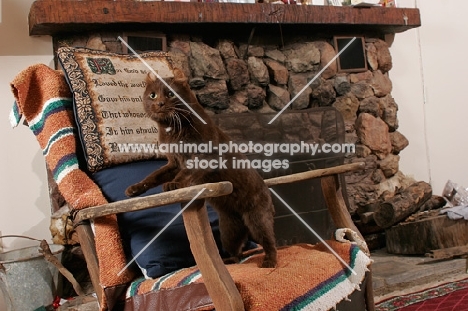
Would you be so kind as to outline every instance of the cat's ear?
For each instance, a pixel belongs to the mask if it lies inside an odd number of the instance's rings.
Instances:
[[[173,78],[175,82],[182,83],[187,81],[187,78],[182,70],[178,68],[174,68],[173,70],[174,78]]]
[[[157,76],[151,71],[150,71],[147,76],[146,78],[147,82],[148,83],[152,83],[157,81]]]

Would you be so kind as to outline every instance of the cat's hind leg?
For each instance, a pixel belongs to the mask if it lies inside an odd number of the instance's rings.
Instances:
[[[262,207],[257,207],[243,214],[245,224],[248,228],[252,238],[263,247],[265,253],[265,257],[261,267],[266,268],[272,268],[276,267],[277,261],[277,256],[276,243],[274,231],[274,224],[273,213],[266,211],[259,211],[258,209]]]
[[[230,261],[237,262],[241,259],[242,249],[248,238],[248,230],[240,216],[236,214],[223,212],[218,212],[219,216],[219,224],[221,241],[223,249],[233,256]]]

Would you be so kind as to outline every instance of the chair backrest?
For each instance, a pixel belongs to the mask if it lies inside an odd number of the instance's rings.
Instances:
[[[325,168],[343,164],[344,158],[344,150],[330,150],[332,146],[341,147],[345,140],[344,122],[340,113],[332,107],[326,107],[295,111],[288,110],[269,124],[271,120],[275,117],[276,113],[262,114],[258,113],[230,114],[220,114],[212,117],[218,125],[239,146],[244,143],[246,147],[251,142],[251,152],[247,154],[250,163],[259,165],[266,160],[258,171],[265,178],[269,178],[321,168]],[[329,239],[332,235],[335,228],[324,200],[319,179],[309,179],[309,180],[282,185],[274,186],[274,191],[292,208],[324,239]],[[283,203],[273,196],[276,213],[275,218],[275,232],[278,245],[288,245],[298,243],[315,243],[319,241]],[[298,152],[292,155],[286,151],[296,147],[306,148],[304,144],[311,144],[318,149],[313,156],[310,148],[308,152]],[[274,159],[281,161],[276,164],[281,168],[273,168],[267,172],[269,166]],[[278,150],[270,157],[264,154],[275,145]],[[343,198],[347,198],[344,183],[342,183]],[[284,166],[282,160],[288,161]]]

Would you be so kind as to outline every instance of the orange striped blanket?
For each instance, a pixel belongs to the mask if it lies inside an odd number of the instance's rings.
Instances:
[[[302,244],[280,248],[278,252],[278,266],[274,268],[258,268],[263,259],[263,253],[250,256],[240,264],[227,265],[229,270],[243,299],[246,310],[255,311],[288,310],[328,310],[333,308],[342,300],[348,297],[354,290],[358,289],[365,275],[371,260],[355,244],[332,241],[326,241],[351,268],[351,270],[346,267],[322,244],[313,245]],[[156,279],[146,280],[142,278],[132,283],[127,292],[127,299],[143,296],[150,292],[171,290],[193,284],[203,283],[203,278],[196,267],[180,270]],[[199,305],[192,305],[192,310],[212,310],[214,306],[205,300],[201,300]]]

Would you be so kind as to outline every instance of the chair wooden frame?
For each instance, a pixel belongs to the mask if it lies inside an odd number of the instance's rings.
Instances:
[[[207,290],[217,310],[244,310],[243,301],[233,281],[220,256],[211,231],[204,199],[210,197],[222,196],[232,192],[232,184],[228,182],[198,185],[140,198],[134,198],[80,210],[75,214],[74,221],[81,246],[83,250],[92,282],[100,301],[103,294],[99,281],[99,271],[93,233],[89,220],[102,216],[162,206],[169,204],[187,202],[191,200],[205,187],[205,191],[182,213],[191,249],[198,267],[204,279]],[[359,162],[283,176],[264,180],[268,186],[290,183],[313,178],[320,178],[322,190],[331,217],[337,228],[349,228],[361,235],[353,222],[349,213],[343,197],[339,180],[340,174],[364,169],[365,163]],[[369,273],[366,282],[366,305],[368,311],[374,311],[374,306],[371,271]]]

